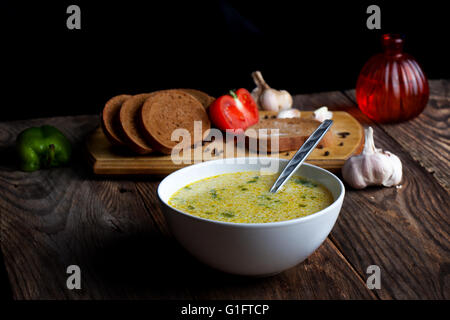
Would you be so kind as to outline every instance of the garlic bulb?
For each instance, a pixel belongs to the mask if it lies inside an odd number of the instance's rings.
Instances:
[[[257,104],[264,110],[273,111],[277,112],[284,109],[288,109],[292,107],[293,101],[292,96],[285,90],[276,90],[271,88],[264,80],[260,71],[256,71],[252,73],[252,75],[254,81],[257,86],[251,93]]]
[[[370,127],[365,130],[365,144],[363,152],[359,155],[351,157],[346,161],[342,169],[342,175],[345,181],[351,186],[356,189],[361,189],[371,185],[382,185],[388,187],[394,186],[400,184],[402,177],[402,164],[399,158],[390,152],[375,148],[373,137],[373,129]]]
[[[326,106],[323,106],[314,111],[314,118],[319,121],[322,122],[325,120],[329,119],[333,119],[332,118],[333,115],[331,111],[330,112]]]
[[[301,114],[301,113],[298,109],[290,108],[291,109],[286,109],[282,110],[278,113],[277,118],[300,118]]]

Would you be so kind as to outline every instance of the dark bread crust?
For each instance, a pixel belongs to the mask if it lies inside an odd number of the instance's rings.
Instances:
[[[260,137],[259,134],[254,135],[251,129],[255,130],[262,129],[279,129],[279,152],[297,150],[303,145],[306,140],[320,124],[321,122],[314,119],[292,118],[288,118],[286,119],[274,119],[260,120],[260,122],[248,128],[245,132],[247,145],[250,149],[251,146],[257,145],[258,151],[264,151],[260,149],[260,142],[263,140],[267,140],[266,144],[268,152],[275,152],[278,150],[271,150],[271,137]],[[332,130],[332,126],[319,143],[318,146],[326,147],[331,145],[333,139]],[[257,139],[257,144],[253,141]],[[264,145],[264,141],[261,143]],[[269,130],[267,133],[270,134]]]
[[[131,95],[122,94],[114,97],[109,100],[105,105],[102,112],[101,117],[101,126],[106,137],[113,145],[124,146],[125,144],[119,123],[118,116],[123,103],[131,97]]]
[[[145,100],[154,93],[147,93],[135,95],[131,97],[123,103],[119,113],[119,120],[121,128],[124,134],[125,142],[128,147],[134,151],[140,154],[146,154],[152,152],[152,148],[145,138],[141,133],[139,129],[140,125],[139,122],[140,114],[140,110]]]
[[[152,147],[154,149],[166,154],[170,154],[175,146],[182,148],[188,145],[181,145],[176,141],[171,141],[172,132],[176,129],[184,128],[188,131],[191,137],[191,145],[195,144],[203,140],[209,131],[211,125],[207,114],[202,104],[190,94],[182,90],[165,90],[156,92],[147,98],[141,109],[140,115],[141,131]],[[194,135],[194,121],[202,121],[202,130],[201,135],[198,134]]]
[[[207,109],[211,103],[215,100],[215,98],[202,91],[195,89],[178,89],[184,91],[190,94],[195,98],[202,104],[205,109]]]

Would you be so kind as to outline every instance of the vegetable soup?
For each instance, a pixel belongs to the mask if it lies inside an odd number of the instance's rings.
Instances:
[[[259,171],[228,173],[206,178],[187,185],[173,194],[169,200],[169,205],[181,211],[203,218],[220,221],[240,223],[262,223],[282,221],[303,217],[319,211],[331,205],[334,200],[329,190],[320,184],[312,180],[298,176],[293,175],[275,195],[269,192],[278,175],[261,175]]]

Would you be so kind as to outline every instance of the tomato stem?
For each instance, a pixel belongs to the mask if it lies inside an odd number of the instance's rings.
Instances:
[[[238,98],[234,90],[230,90],[229,93],[234,99],[238,99]]]

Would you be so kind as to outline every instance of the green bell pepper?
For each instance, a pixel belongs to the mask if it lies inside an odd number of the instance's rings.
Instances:
[[[33,127],[26,129],[19,134],[16,141],[16,149],[19,160],[19,165],[21,170],[31,172],[43,168],[55,167],[66,164],[70,159],[72,151],[71,145],[68,139],[59,130],[52,126],[45,125],[40,127]]]

